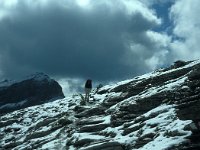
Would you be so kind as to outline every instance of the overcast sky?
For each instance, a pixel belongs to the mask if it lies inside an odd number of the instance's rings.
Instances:
[[[91,78],[96,83],[107,83],[130,78],[150,71],[160,67],[167,66],[178,59],[187,60],[199,59],[200,55],[200,21],[199,17],[200,11],[199,7],[200,5],[200,0],[100,0],[0,0],[0,80],[7,78],[18,78],[36,72],[43,72],[59,80],[62,85],[65,85],[65,90],[71,91],[75,91],[82,86],[84,79]]]

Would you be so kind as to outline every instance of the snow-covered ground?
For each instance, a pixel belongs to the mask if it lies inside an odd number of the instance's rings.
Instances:
[[[122,145],[127,145],[134,146],[141,142],[146,142],[145,144],[133,149],[144,150],[163,150],[175,145],[183,143],[187,141],[186,137],[191,136],[191,131],[185,131],[184,128],[193,122],[190,120],[183,121],[178,118],[176,112],[176,104],[162,104],[140,115],[133,119],[130,119],[121,125],[117,126],[112,126],[112,113],[117,113],[120,109],[122,105],[137,105],[139,100],[140,100],[165,91],[173,91],[179,88],[189,88],[183,85],[187,78],[187,76],[182,76],[175,79],[169,80],[161,85],[150,87],[144,90],[137,95],[125,98],[121,101],[114,104],[106,109],[104,114],[91,114],[91,117],[77,117],[76,115],[81,113],[75,110],[78,105],[85,112],[103,105],[106,99],[114,99],[127,94],[126,93],[118,92],[117,93],[112,91],[116,87],[130,83],[134,86],[146,79],[153,78],[165,74],[193,66],[200,63],[199,60],[179,68],[163,72],[154,72],[138,77],[120,82],[116,84],[108,85],[100,89],[100,91],[108,91],[104,94],[92,93],[92,97],[93,103],[89,103],[85,106],[80,105],[82,98],[79,94],[75,94],[69,97],[52,102],[19,110],[0,117],[0,145],[5,147],[17,142],[16,146],[14,146],[13,150],[21,150],[34,148],[35,145],[39,150],[54,149],[66,149],[67,145],[69,150],[85,149],[96,146],[103,143],[112,141],[120,143]],[[81,129],[97,127],[101,125],[106,127],[97,132],[81,131]],[[77,148],[76,144],[81,141],[88,140],[88,138],[90,142],[82,147]],[[64,120],[70,121],[64,125],[59,123]],[[82,125],[76,124],[81,121],[86,123]],[[90,124],[86,124],[87,122],[93,122]]]

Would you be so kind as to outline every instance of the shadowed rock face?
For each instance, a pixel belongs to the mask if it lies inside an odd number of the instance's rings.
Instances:
[[[4,86],[0,86],[0,107],[1,113],[9,112],[15,110],[27,107],[36,105],[41,104],[49,100],[51,100],[64,97],[61,86],[54,80],[49,78],[48,76],[42,73],[38,73],[36,74],[31,76],[24,80],[12,83],[7,83],[7,85],[4,84]]]
[[[149,149],[154,150],[199,150],[200,148],[200,82],[200,61],[188,62],[178,61],[167,69],[161,69],[154,72],[115,84],[102,87],[97,91],[96,89],[91,93],[90,102],[85,105],[81,105],[82,99],[81,95],[76,95],[49,103],[23,109],[10,113],[0,117],[0,149],[20,149],[24,150],[29,149],[38,149],[42,150],[51,149],[97,150],[145,150]]]

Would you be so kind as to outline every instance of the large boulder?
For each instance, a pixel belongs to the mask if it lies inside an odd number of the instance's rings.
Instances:
[[[49,76],[42,73],[38,73],[33,75],[32,75],[23,80],[14,82],[5,80],[5,81],[0,83],[0,112],[2,113],[11,112],[11,111],[27,107],[44,103],[48,101],[53,100],[64,97],[61,86],[54,80],[49,77]]]

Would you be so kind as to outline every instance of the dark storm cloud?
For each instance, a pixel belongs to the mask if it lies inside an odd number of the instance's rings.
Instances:
[[[123,9],[112,8],[104,3],[97,3],[96,0],[91,8],[83,8],[79,6],[74,2],[69,2],[64,5],[51,1],[43,7],[39,5],[34,7],[28,6],[25,1],[18,1],[15,7],[11,10],[9,15],[0,20],[0,69],[4,76],[14,78],[22,75],[31,73],[37,71],[41,71],[56,76],[72,78],[87,78],[89,77],[98,80],[103,80],[118,79],[136,75],[149,69],[148,68],[144,61],[152,56],[155,51],[149,51],[148,49],[155,49],[154,43],[150,40],[148,38],[145,31],[149,30],[157,24],[156,20],[149,19],[143,15],[141,11],[135,11],[134,13],[128,14],[124,7]],[[146,51],[138,49],[139,53],[134,53],[130,47],[130,43],[142,45]]]

